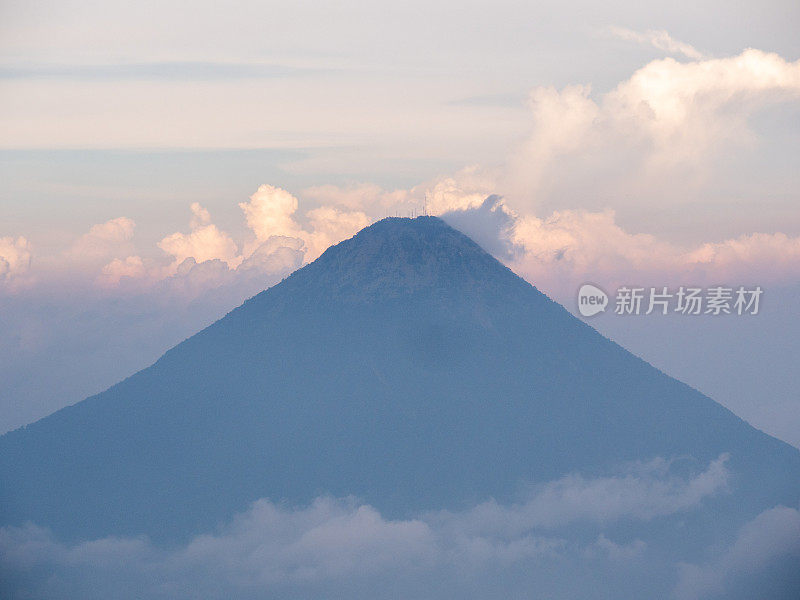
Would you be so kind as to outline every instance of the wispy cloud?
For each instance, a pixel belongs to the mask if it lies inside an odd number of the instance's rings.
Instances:
[[[643,32],[639,32],[621,27],[613,26],[609,28],[611,34],[620,39],[648,45],[671,54],[675,54],[682,55],[688,58],[696,60],[704,58],[704,54],[689,44],[675,39],[666,31],[662,30],[647,30]]]

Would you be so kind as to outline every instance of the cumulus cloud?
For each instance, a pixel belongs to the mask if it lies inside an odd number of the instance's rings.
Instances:
[[[207,210],[202,207],[196,202],[191,207],[193,215],[191,223],[191,232],[187,234],[176,232],[162,239],[158,245],[163,251],[173,257],[172,271],[187,259],[191,258],[200,263],[211,260],[219,260],[234,268],[241,262],[237,246],[228,234],[219,230],[216,226],[210,223],[210,216]]]
[[[311,226],[311,230],[302,234],[308,247],[307,256],[309,260],[316,258],[326,249],[333,244],[352,236],[360,230],[369,225],[371,221],[364,213],[356,211],[346,212],[330,207],[319,207],[308,212],[307,216]]]
[[[529,214],[521,215],[507,206],[503,198],[490,195],[479,208],[443,213],[442,218],[477,241],[486,249],[532,283],[560,298],[570,298],[580,283],[594,281],[612,287],[620,285],[745,285],[778,283],[796,280],[800,275],[800,238],[778,233],[747,234],[733,239],[693,246],[676,244],[653,235],[626,231],[617,223],[614,211],[558,210],[543,218]]]
[[[374,218],[380,218],[388,216],[410,216],[416,214],[440,215],[447,212],[468,210],[480,207],[486,198],[498,189],[498,174],[496,168],[489,168],[478,165],[470,165],[451,174],[439,176],[406,189],[386,190],[374,184],[364,183],[340,186],[333,185],[315,186],[303,190],[303,198],[342,211],[356,211]]]
[[[199,535],[184,545],[168,550],[156,548],[145,539],[106,539],[68,545],[55,540],[47,531],[32,525],[0,529],[0,567],[13,591],[27,591],[44,598],[67,594],[90,598],[115,590],[113,596],[194,597],[202,588],[204,597],[302,597],[321,593],[369,599],[407,595],[480,597],[503,590],[515,596],[535,586],[569,598],[602,582],[608,585],[608,574],[646,556],[647,546],[642,540],[616,541],[602,528],[611,521],[623,520],[634,523],[697,508],[702,501],[725,485],[724,456],[696,475],[682,478],[669,474],[669,462],[660,459],[627,467],[616,475],[592,479],[573,475],[534,489],[525,503],[509,506],[486,504],[461,512],[437,512],[404,519],[390,519],[354,499],[317,498],[309,507],[291,508],[261,499],[215,532]],[[564,527],[589,520],[597,527],[586,534]]]
[[[543,285],[567,280],[571,288],[574,281],[581,279],[593,279],[616,280],[621,277],[635,277],[645,273],[660,273],[672,266],[669,261],[675,258],[675,250],[670,244],[660,241],[652,235],[628,233],[616,224],[613,211],[606,211],[598,213],[578,210],[556,211],[546,218],[527,216],[518,218],[509,232],[509,241],[520,250],[513,264],[533,282]]]
[[[127,217],[118,217],[101,224],[93,225],[87,233],[82,236],[72,245],[71,252],[75,255],[89,258],[104,257],[116,251],[123,244],[131,240],[134,234],[135,222]]]
[[[438,215],[448,211],[473,209],[481,206],[488,195],[496,191],[497,182],[491,173],[477,166],[471,166],[463,169],[451,176],[443,177],[433,182],[425,191],[425,198],[428,214]]]
[[[331,245],[350,237],[374,220],[363,211],[350,209],[364,204],[375,190],[355,188],[356,200],[347,201],[353,190],[330,187],[311,189],[311,196],[332,202],[301,212],[297,198],[284,189],[262,184],[247,202],[239,203],[252,236],[237,243],[231,236],[213,223],[209,211],[198,203],[191,203],[190,231],[175,232],[162,238],[157,245],[169,261],[137,252],[132,242],[135,226],[133,219],[119,217],[93,226],[61,255],[47,258],[48,272],[42,275],[56,278],[67,276],[95,283],[109,293],[125,282],[125,291],[130,292],[134,281],[142,288],[197,295],[216,287],[234,284],[237,280],[253,281],[261,274],[263,285],[268,285],[276,274],[284,276],[304,263],[314,260]],[[0,238],[0,280],[9,281],[28,271],[31,258],[30,245],[24,237],[14,238]],[[383,196],[406,199],[411,192],[399,191]],[[176,280],[188,277],[192,280],[181,283]],[[168,280],[172,283],[158,285]]]
[[[547,198],[568,197],[574,202],[586,196],[630,194],[646,198],[660,197],[655,191],[664,183],[673,194],[676,190],[676,174],[687,180],[702,178],[715,156],[732,148],[750,144],[755,137],[749,127],[749,118],[767,106],[800,98],[800,61],[790,62],[776,54],[748,48],[737,56],[680,62],[670,57],[652,61],[610,91],[594,98],[588,85],[572,85],[559,90],[552,87],[537,87],[529,93],[533,128],[527,140],[510,158],[504,191],[517,208],[538,206]]]
[[[133,246],[121,244],[131,240],[134,224],[130,219],[120,218],[95,226],[75,244],[69,256],[97,258],[117,254],[94,277],[95,283],[108,292],[123,288],[127,292],[143,290],[196,297],[212,289],[229,286],[242,292],[256,293],[306,263],[312,261],[331,245],[352,236],[373,221],[363,211],[344,209],[342,204],[318,206],[302,213],[298,212],[299,200],[289,192],[275,186],[261,185],[247,202],[239,203],[251,234],[239,243],[213,223],[209,211],[198,203],[191,204],[190,232],[174,232],[158,241],[158,247],[168,258],[169,262],[121,250],[133,250]],[[324,193],[336,195],[332,188]]]
[[[202,227],[211,223],[211,217],[209,211],[196,202],[195,202],[190,205],[190,209],[193,215],[190,224],[191,228],[194,229]]]
[[[239,205],[245,215],[248,227],[252,230],[258,240],[265,240],[272,236],[296,237],[300,231],[300,227],[294,219],[294,215],[297,211],[299,204],[298,199],[286,190],[270,185],[265,184],[260,186],[247,202],[243,202]]]
[[[702,284],[707,285],[725,283],[729,285],[777,282],[791,280],[800,274],[800,238],[791,238],[782,233],[745,235],[735,239],[689,247],[673,244],[648,234],[626,232],[616,223],[614,212],[556,211],[549,218],[521,217],[510,231],[510,242],[521,249],[512,265],[532,281],[559,289],[559,281],[572,285],[581,280],[595,279],[615,284],[644,283],[654,285]]]
[[[570,85],[559,91],[552,86],[536,88],[529,93],[529,104],[531,112],[532,130],[528,138],[509,160],[509,175],[515,194],[524,199],[531,194],[541,193],[540,187],[547,172],[552,168],[552,164],[558,157],[584,148],[601,109],[589,96],[592,87],[586,85]]]
[[[652,62],[621,84],[603,100],[608,118],[620,121],[631,119],[647,133],[654,144],[657,158],[668,161],[697,159],[717,145],[732,140],[746,133],[746,119],[765,104],[800,98],[800,61],[788,62],[778,55],[749,48],[737,56],[683,63],[668,59]]]
[[[315,259],[330,245],[352,236],[360,230],[370,224],[371,220],[363,211],[343,210],[334,206],[323,206],[307,211],[305,216],[310,226],[307,230],[295,220],[299,205],[298,199],[286,190],[270,185],[261,185],[248,201],[239,204],[246,217],[247,224],[255,236],[255,240],[245,247],[245,252],[248,256],[260,244],[274,236],[299,239],[303,242],[305,250],[305,260],[309,262]],[[331,188],[324,193],[330,194],[335,191]]]
[[[142,258],[138,256],[129,256],[124,259],[115,259],[103,267],[100,275],[98,281],[101,285],[108,286],[114,286],[118,284],[123,277],[134,278],[141,278],[146,276],[146,270]]]
[[[136,226],[132,219],[125,217],[117,217],[117,218],[92,226],[87,234],[80,238],[75,244],[77,247],[90,249],[95,246],[100,245],[105,243],[116,244],[127,241],[133,237],[133,231]]]
[[[290,273],[302,265],[304,257],[304,242],[298,238],[283,236],[271,236],[257,247],[241,264],[236,271],[243,272],[253,270],[265,273]]]
[[[165,237],[158,243],[158,248],[170,258],[168,263],[134,254],[114,259],[103,266],[95,281],[102,287],[112,291],[126,281],[126,291],[131,291],[130,284],[132,279],[148,290],[195,296],[224,285],[252,289],[251,283],[260,281],[260,285],[265,286],[275,282],[274,275],[283,277],[300,266],[308,249],[303,238],[284,235],[268,235],[268,231],[281,231],[298,235],[323,246],[340,240],[336,237],[344,230],[352,229],[347,222],[337,224],[338,213],[331,215],[322,212],[314,221],[327,226],[309,233],[299,229],[293,221],[280,213],[285,207],[280,204],[281,199],[295,200],[288,192],[263,185],[256,194],[254,203],[242,204],[249,224],[256,229],[254,233],[268,236],[242,243],[242,251],[230,235],[212,223],[209,211],[198,203],[193,203],[190,208],[192,214],[189,233],[176,232]],[[124,225],[122,221],[116,220],[100,226],[95,226],[80,242],[85,246],[89,237],[93,240],[104,234],[103,239],[127,239],[131,237],[117,225]],[[267,200],[270,196],[267,187],[273,192],[271,206]],[[261,290],[253,288],[253,293]]]
[[[705,56],[692,46],[688,44],[675,39],[667,32],[663,30],[648,30],[644,32],[638,32],[626,28],[613,26],[609,28],[611,34],[620,39],[645,44],[669,53],[682,55],[690,59],[701,59]]]
[[[16,238],[10,237],[4,237],[0,238],[0,281],[9,281],[13,278],[25,273],[30,267],[32,255],[30,245],[25,237],[20,236]]]

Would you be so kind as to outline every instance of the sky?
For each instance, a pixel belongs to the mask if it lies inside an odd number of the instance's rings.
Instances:
[[[800,394],[793,361],[800,351],[797,295],[800,290],[800,38],[800,6],[793,2],[736,3],[520,2],[290,3],[234,2],[221,11],[215,2],[20,2],[9,0],[0,5],[0,429],[11,430],[101,390],[153,362],[161,353],[359,229],[386,215],[440,214],[521,275],[575,313],[577,287],[591,281],[612,294],[619,286],[761,286],[764,291],[759,315],[617,317],[608,310],[589,323],[673,376],[691,384],[770,434],[800,446]]]

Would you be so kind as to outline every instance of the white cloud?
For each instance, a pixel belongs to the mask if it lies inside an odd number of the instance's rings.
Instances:
[[[345,186],[327,185],[310,187],[303,191],[303,198],[325,206],[354,211],[374,217],[422,215],[425,210],[431,215],[440,215],[447,212],[473,209],[481,206],[486,198],[497,190],[498,184],[496,169],[471,165],[458,170],[453,174],[436,177],[407,189],[386,190],[374,184],[365,183]]]
[[[297,237],[300,231],[300,227],[294,219],[294,214],[298,211],[299,200],[286,190],[273,186],[264,184],[260,186],[247,202],[243,202],[239,205],[245,215],[248,227],[252,230],[258,240],[263,241],[273,236]]]
[[[142,258],[138,256],[129,256],[124,259],[115,259],[103,267],[101,274],[98,279],[99,283],[104,286],[113,286],[118,285],[122,277],[135,278],[141,278],[146,276],[146,270]]]
[[[238,516],[219,534],[198,536],[174,558],[179,563],[189,564],[203,569],[220,565],[238,578],[257,581],[263,585],[290,582],[321,581],[396,568],[404,568],[415,563],[421,565],[432,558],[435,551],[434,536],[428,525],[418,520],[393,521],[383,518],[374,508],[349,501],[338,501],[328,498],[319,498],[310,507],[294,511],[279,507],[265,500],[256,501],[247,512]]]
[[[576,283],[589,280],[601,281],[612,285],[639,283],[657,285],[704,284],[752,285],[791,281],[800,276],[800,238],[791,238],[782,233],[745,235],[739,238],[692,247],[676,245],[647,234],[628,233],[616,223],[613,212],[557,211],[545,220],[530,216],[518,219],[510,230],[508,240],[520,249],[510,266],[531,281],[546,288],[572,294]]]
[[[190,225],[192,229],[198,228],[207,225],[211,223],[211,217],[209,211],[196,202],[191,204],[190,209],[193,215]]]
[[[612,35],[624,40],[650,45],[660,50],[673,54],[679,54],[691,59],[702,59],[704,55],[691,45],[674,39],[665,30],[647,30],[644,32],[637,32],[626,28],[618,27],[612,27],[608,29]]]
[[[603,108],[607,118],[616,120],[621,126],[627,122],[643,128],[654,145],[655,156],[659,161],[699,160],[708,152],[729,141],[737,142],[748,137],[747,118],[763,106],[800,97],[800,61],[788,62],[778,55],[750,48],[737,56],[683,63],[668,58],[649,63],[604,98]]]
[[[308,211],[307,216],[311,226],[310,232],[301,232],[301,237],[306,240],[307,247],[306,260],[310,261],[315,259],[330,246],[354,235],[359,231],[370,224],[371,220],[365,213],[357,211],[346,212],[330,207],[321,207]]]
[[[572,293],[574,282],[583,279],[606,281],[626,277],[636,277],[643,273],[662,273],[670,270],[677,251],[673,246],[647,234],[630,234],[616,224],[613,212],[609,211],[599,213],[571,211],[557,211],[543,219],[532,216],[519,217],[509,231],[509,241],[521,250],[515,257],[513,267],[535,284],[542,286],[546,289],[568,287]]]
[[[98,257],[119,254],[103,266],[95,280],[97,284],[109,290],[116,288],[124,281],[127,290],[134,279],[141,287],[195,296],[213,288],[232,284],[240,279],[250,290],[250,282],[261,281],[264,287],[277,275],[284,276],[304,263],[314,260],[331,245],[350,237],[372,222],[364,212],[344,209],[334,206],[321,206],[304,212],[308,227],[302,227],[295,219],[300,201],[287,191],[270,185],[261,185],[248,202],[239,203],[253,237],[237,244],[230,235],[213,224],[208,210],[196,202],[189,206],[192,214],[189,233],[175,232],[161,239],[157,246],[169,257],[169,264],[132,253],[123,253],[122,249],[133,250],[132,246],[120,244],[131,240],[134,222],[122,217],[94,227],[75,244],[69,256],[75,260],[87,256]],[[158,281],[173,281],[158,288]]]
[[[200,263],[211,260],[220,260],[233,269],[241,262],[237,246],[227,233],[221,231],[214,225],[210,223],[210,216],[207,210],[195,202],[191,207],[193,215],[191,223],[191,232],[187,234],[176,232],[162,239],[158,245],[163,251],[172,256],[174,260],[171,267],[172,272],[187,259],[191,258]]]
[[[88,232],[76,240],[65,254],[66,259],[71,262],[81,264],[86,268],[96,268],[98,263],[112,259],[119,259],[131,253],[133,249],[131,241],[134,235],[135,223],[132,219],[125,217],[118,217],[102,223],[93,225]]]
[[[800,99],[800,61],[790,62],[776,54],[748,48],[737,56],[682,62],[669,58],[651,61],[609,92],[593,99],[590,86],[574,85],[558,90],[552,87],[536,87],[530,94],[532,130],[526,142],[511,157],[501,190],[515,209],[529,209],[551,198],[565,198],[577,204],[603,195],[619,203],[626,194],[640,199],[661,198],[660,187],[674,195],[668,200],[674,203],[681,186],[702,181],[717,155],[752,144],[755,138],[749,127],[751,117],[767,106]]]
[[[0,281],[8,281],[28,271],[31,263],[31,259],[32,255],[30,245],[25,237],[20,236],[16,238],[10,237],[4,237],[0,238]]]
[[[443,219],[470,236],[530,282],[561,299],[571,299],[578,285],[590,280],[613,288],[619,285],[760,285],[794,281],[800,276],[800,237],[790,237],[782,233],[758,233],[713,243],[704,243],[696,246],[675,244],[650,234],[630,233],[617,224],[614,211],[560,210],[542,218],[530,214],[519,215],[508,207],[503,199],[495,199],[475,209],[445,213]]]
[[[311,228],[307,231],[294,219],[300,205],[298,199],[286,190],[270,185],[261,185],[249,201],[238,204],[246,216],[247,225],[255,235],[255,240],[244,247],[247,257],[263,242],[274,236],[288,237],[302,240],[305,248],[305,261],[309,262],[315,259],[329,246],[352,236],[360,230],[370,224],[371,220],[366,214],[360,211],[343,210],[330,206],[323,206],[310,210],[305,214]],[[317,190],[317,194],[336,195],[340,201],[344,196],[332,187],[323,191]],[[356,204],[363,192],[358,189],[356,199],[350,204]]]
[[[729,475],[726,465],[727,455],[723,455],[709,464],[706,470],[688,480],[669,475],[670,462],[660,459],[631,466],[621,475],[588,479],[579,475],[572,475],[536,488],[526,502],[517,505],[503,506],[493,500],[479,505],[469,511],[454,514],[442,513],[436,517],[448,527],[475,534],[508,536],[533,529],[552,529],[580,522],[607,524],[623,519],[646,521],[697,507],[703,500],[726,489]]]
[[[552,168],[552,164],[559,156],[585,148],[587,139],[592,133],[595,122],[601,110],[589,96],[592,87],[585,85],[570,85],[559,91],[552,87],[539,87],[532,90],[529,95],[529,103],[532,121],[530,134],[527,139],[509,160],[509,174],[510,184],[515,194],[530,201],[529,195],[537,193],[547,172]]]
[[[93,225],[90,229],[77,243],[79,245],[90,245],[103,242],[114,243],[118,243],[130,240],[133,236],[135,225],[134,221],[126,217],[118,217],[101,224]]]
[[[471,166],[463,169],[451,176],[443,177],[425,186],[425,198],[428,214],[437,215],[450,211],[474,209],[480,207],[487,196],[495,192],[497,183],[493,175],[478,166]]]
[[[237,271],[256,270],[263,273],[290,273],[302,265],[304,257],[304,245],[301,239],[284,236],[271,236],[257,247],[238,267]]]

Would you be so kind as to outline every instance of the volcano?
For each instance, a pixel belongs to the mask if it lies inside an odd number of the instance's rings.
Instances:
[[[637,358],[578,319],[437,217],[391,218],[376,222],[164,354],[156,363],[111,388],[0,438],[0,524],[38,523],[67,540],[142,534],[169,543],[215,527],[259,497],[299,505],[322,495],[359,497],[389,515],[403,516],[440,508],[457,509],[491,498],[512,502],[521,487],[572,473],[600,473],[618,463],[678,456],[691,468],[727,454],[731,492],[715,500],[706,514],[738,524],[777,503],[795,506],[800,498],[800,451],[753,428],[716,402]]]

